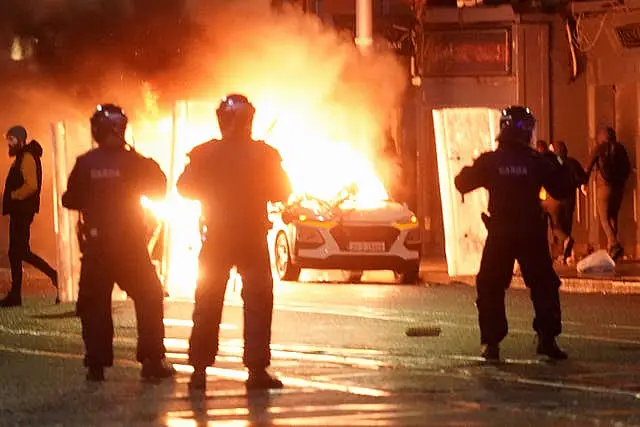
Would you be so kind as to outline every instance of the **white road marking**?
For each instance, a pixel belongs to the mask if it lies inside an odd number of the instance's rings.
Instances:
[[[377,369],[385,366],[389,366],[389,364],[373,359],[360,358],[328,354],[319,354],[315,353],[311,354],[287,350],[278,350],[272,348],[271,353],[275,358],[282,359],[304,360],[316,362],[324,362],[344,364],[355,367],[371,369]],[[167,349],[176,350],[188,350],[189,346],[189,340],[182,338],[165,338],[164,343]],[[227,354],[240,355],[243,353],[243,346],[239,342],[238,345],[226,345],[222,344],[218,347]]]
[[[490,375],[491,379],[503,382],[513,382],[523,384],[593,393],[625,396],[640,400],[640,393],[622,389],[574,384],[563,382],[556,382],[516,377],[506,377],[502,375]],[[382,390],[334,383],[330,382],[312,381],[294,377],[280,377],[284,384],[304,389],[311,388],[328,391],[334,391],[374,397],[389,397],[392,393]],[[79,360],[83,359],[83,355],[67,353],[28,349],[19,347],[11,347],[0,345],[0,351],[40,356]],[[211,367],[206,369],[208,374],[233,380],[244,381],[247,377],[246,370],[227,369],[215,367]],[[445,372],[432,372],[422,371],[420,375],[425,375],[446,377],[469,378],[469,374]],[[178,372],[190,373],[194,370],[191,366],[182,364],[173,364]],[[139,363],[131,360],[119,359],[116,364],[134,367],[138,367]]]
[[[188,327],[190,328],[193,327],[193,320],[186,319],[166,318],[162,319],[165,326]],[[220,323],[220,330],[238,330],[239,328],[237,325],[225,323]]]
[[[280,376],[279,379],[286,385],[301,388],[313,388],[326,391],[336,391],[366,396],[379,397],[384,397],[391,396],[391,393],[382,390],[334,383],[330,382],[323,382],[306,380],[301,378],[286,376]],[[230,369],[214,367],[207,367],[207,374],[219,377],[236,380],[243,381],[247,380],[247,371],[243,370]],[[189,373],[193,372],[193,367],[189,365],[177,364],[173,364],[178,372]]]
[[[634,398],[635,399],[640,399],[640,393],[628,390],[594,386],[588,386],[576,384],[572,384],[561,382],[556,382],[523,378],[519,377],[514,381],[521,384],[543,386],[552,388],[572,390],[590,393],[594,393],[616,395],[620,395]]]

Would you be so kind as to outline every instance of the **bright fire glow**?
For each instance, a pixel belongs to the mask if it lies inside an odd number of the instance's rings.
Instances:
[[[171,192],[164,201],[153,201],[143,197],[141,201],[144,207],[152,211],[156,218],[164,224],[165,233],[170,233],[168,238],[161,243],[170,242],[164,254],[169,262],[164,278],[166,286],[171,295],[190,296],[195,287],[198,273],[198,256],[201,246],[201,236],[197,221],[200,216],[200,202],[183,199],[175,192]],[[187,291],[186,295],[182,293]],[[182,288],[186,285],[186,289]]]
[[[173,186],[183,169],[187,153],[195,146],[205,141],[219,137],[219,131],[212,117],[216,103],[199,103],[200,115],[190,103],[182,110],[176,107],[176,118],[150,118],[133,123],[131,135],[139,151],[157,160],[169,178],[172,185],[166,199],[160,202],[142,199],[143,206],[154,214],[156,218],[164,223],[167,247],[164,254],[166,259],[164,282],[171,296],[191,297],[195,289],[198,272],[198,255],[201,245],[200,220],[200,206],[198,202],[183,199]],[[259,137],[260,132],[255,130],[262,127],[263,140],[279,150],[283,158],[283,166],[291,181],[295,193],[307,193],[328,201],[334,198],[346,187],[355,183],[358,190],[356,200],[346,202],[349,208],[371,208],[388,198],[384,185],[376,172],[374,165],[364,152],[357,150],[357,144],[327,139],[326,125],[318,124],[314,130],[309,122],[306,132],[300,122],[279,120],[275,126],[257,120],[254,127],[254,137]],[[304,144],[298,143],[301,135],[317,135],[306,140]],[[146,91],[149,100],[154,94]],[[173,158],[170,150],[165,149],[173,146]],[[191,114],[181,114],[187,111]]]
[[[158,204],[145,203],[165,224],[168,231],[166,257],[165,283],[171,295],[191,296],[197,275],[197,254],[200,246],[199,213],[197,205],[181,199],[173,187],[185,164],[185,154],[197,145],[220,136],[216,121],[215,110],[220,98],[229,93],[243,93],[257,108],[253,126],[253,137],[264,141],[279,150],[295,193],[306,193],[321,199],[332,200],[346,187],[354,184],[357,188],[355,207],[372,206],[388,198],[383,182],[393,174],[381,160],[387,131],[393,128],[393,116],[399,101],[404,79],[403,70],[391,56],[374,54],[362,56],[349,40],[342,39],[335,31],[324,28],[318,19],[307,15],[257,13],[248,4],[242,14],[232,13],[252,21],[252,25],[230,26],[220,17],[219,25],[207,25],[222,32],[216,36],[233,39],[233,45],[244,46],[242,40],[250,42],[245,50],[220,48],[212,57],[209,46],[202,51],[202,61],[216,64],[198,88],[207,102],[182,102],[177,104],[171,117],[157,108],[157,97],[148,85],[144,86],[145,110],[132,123],[136,148],[157,160],[168,175],[171,188],[165,202]]]
[[[162,257],[164,262],[162,271],[164,284],[170,296],[177,297],[192,298],[198,277],[198,257],[202,244],[200,223],[201,209],[199,202],[182,198],[175,189],[175,184],[186,163],[186,155],[194,146],[217,136],[218,131],[217,126],[210,118],[212,112],[209,104],[200,103],[191,105],[191,114],[187,115],[187,103],[180,103],[176,106],[173,117],[163,117],[159,115],[155,95],[146,84],[144,89],[146,112],[131,127],[131,137],[138,151],[155,159],[168,177],[169,190],[165,200],[153,201],[146,198],[141,199],[142,206],[152,213],[158,221],[163,224],[164,232]]]
[[[348,185],[356,184],[358,189],[357,200],[363,203],[387,199],[385,188],[372,163],[366,153],[356,148],[366,144],[349,142],[357,139],[357,135],[346,135],[341,139],[331,139],[327,124],[307,120],[306,124],[303,117],[292,117],[288,123],[277,119],[276,125],[268,132],[266,123],[257,121],[254,127],[254,134],[279,150],[283,158],[283,166],[289,176],[295,193],[306,193],[325,200],[331,200]],[[281,117],[287,117],[287,113],[283,113]],[[299,142],[304,137],[304,143]]]
[[[387,198],[387,193],[371,162],[366,156],[347,143],[317,140],[313,143],[308,142],[300,149],[296,149],[297,134],[294,127],[281,126],[281,130],[264,139],[271,145],[279,149],[283,158],[283,166],[289,177],[295,193],[308,193],[320,198],[330,200],[336,197],[340,191],[354,182],[358,189],[356,200],[348,202],[351,208],[366,208],[374,206]],[[153,201],[143,198],[142,203],[145,208],[151,211],[158,220],[163,222],[168,235],[165,241],[168,245],[164,253],[167,260],[164,282],[171,296],[191,297],[195,289],[198,271],[198,255],[201,245],[200,220],[200,206],[198,202],[183,199],[172,187],[165,201]],[[158,141],[157,135],[170,135],[172,120],[166,117],[155,121],[153,126],[148,122],[134,124],[132,135],[137,144],[136,148],[160,162],[166,174],[171,175],[170,154],[159,152],[158,147],[144,145],[146,141]],[[187,119],[184,124],[185,134],[179,136],[173,144],[175,152],[174,183],[182,169],[185,154],[198,143],[217,137],[218,130],[200,123],[194,123]]]

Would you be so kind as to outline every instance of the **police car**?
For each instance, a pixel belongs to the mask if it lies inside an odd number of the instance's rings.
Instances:
[[[364,270],[392,270],[400,282],[406,284],[418,283],[419,276],[421,233],[416,216],[405,205],[389,200],[363,205],[356,202],[352,191],[346,191],[344,195],[330,202],[307,195],[292,196],[288,204],[270,205],[270,219],[274,225],[268,237],[274,270],[279,279],[285,281],[297,281],[302,269],[335,270],[350,270],[350,281],[359,281]]]

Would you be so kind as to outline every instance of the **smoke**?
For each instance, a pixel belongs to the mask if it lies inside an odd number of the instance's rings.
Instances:
[[[151,117],[156,106],[145,105],[145,89],[151,88],[158,96],[161,115],[166,115],[175,100],[188,98],[214,100],[234,91],[246,94],[257,108],[255,136],[269,138],[282,153],[302,160],[297,171],[301,176],[315,174],[322,180],[351,167],[358,174],[358,166],[340,144],[367,155],[376,165],[388,188],[396,178],[389,162],[382,155],[391,117],[400,100],[406,76],[391,52],[375,51],[364,57],[354,46],[351,34],[340,34],[316,18],[292,9],[274,13],[268,0],[200,1],[200,8],[193,5],[188,16],[179,12],[184,0],[152,0],[69,2],[50,0],[1,0],[0,5],[0,45],[0,54],[6,54],[15,35],[37,38],[38,60],[13,63],[7,58],[0,58],[0,95],[4,101],[0,109],[0,132],[20,122],[43,144],[47,163],[51,158],[50,124],[59,120],[86,124],[95,105],[102,102],[119,103],[136,118]],[[34,247],[45,247],[46,258],[53,259],[51,164],[45,163],[42,218],[34,231]],[[8,168],[8,159],[0,157],[3,170]]]
[[[276,13],[265,0],[243,0],[199,9],[196,14],[204,31],[198,42],[188,49],[188,59],[176,74],[167,79],[179,83],[179,90],[187,86],[192,98],[216,100],[229,93],[241,93],[247,95],[257,108],[254,137],[264,137],[284,154],[285,160],[295,152],[295,158],[314,156],[318,162],[324,151],[336,153],[332,144],[348,144],[350,148],[368,156],[388,183],[392,180],[390,164],[381,160],[388,132],[405,86],[406,77],[403,69],[391,51],[378,50],[363,56],[355,46],[350,33],[340,34],[316,17],[291,8]],[[341,166],[335,158],[325,167]],[[171,91],[171,84],[164,83],[164,91]]]
[[[185,5],[183,0],[166,0],[96,1],[80,3],[48,0],[4,0],[0,9],[0,42],[9,44],[8,33],[37,37],[38,63],[26,63],[10,85],[0,85],[0,91],[9,101],[0,112],[5,119],[11,116],[29,121],[43,121],[86,119],[94,105],[103,101],[122,104],[129,112],[145,110],[145,85],[149,82],[166,111],[176,99],[218,99],[227,93],[238,92],[249,96],[258,109],[257,122],[278,122],[273,133],[283,132],[283,126],[293,121],[300,122],[299,130],[317,133],[330,140],[349,140],[361,150],[374,143],[375,149],[381,151],[385,131],[403,90],[406,78],[391,52],[376,52],[364,57],[356,49],[350,34],[339,34],[315,17],[290,8],[274,13],[269,0],[256,0],[192,2],[188,15],[178,10]]]
[[[228,92],[249,93],[257,107],[263,107],[267,110],[297,110],[303,112],[317,105],[331,106],[322,119],[329,121],[349,121],[354,118],[350,111],[356,110],[354,114],[366,114],[384,126],[388,119],[387,114],[397,106],[405,81],[403,71],[391,53],[374,52],[371,56],[362,56],[355,47],[350,34],[341,34],[323,24],[317,17],[292,9],[286,9],[280,13],[273,11],[266,0],[243,0],[202,13],[209,29],[203,44],[192,51],[194,61],[188,64],[190,71],[182,77],[193,81],[196,92],[206,97],[216,97]],[[357,126],[359,120],[353,120],[352,126]]]
[[[72,2],[33,0],[4,0],[0,6],[0,40],[6,47],[15,35],[37,38],[38,60],[9,65],[14,74],[4,76],[11,84],[0,84],[0,93],[6,101],[0,109],[0,127],[22,123],[48,147],[49,124],[59,120],[86,123],[95,105],[104,101],[120,104],[135,117],[149,117],[148,87],[158,94],[159,106],[165,115],[176,100],[185,98],[214,100],[233,92],[245,93],[257,107],[256,136],[273,140],[281,151],[321,155],[322,142],[329,153],[331,143],[347,143],[353,149],[364,153],[373,161],[379,159],[385,149],[385,138],[406,82],[404,71],[391,52],[378,50],[363,56],[354,45],[351,34],[341,34],[315,17],[290,8],[275,13],[268,0],[191,2],[188,14],[180,12],[183,0],[151,0]],[[388,163],[376,162],[383,174],[388,175]],[[0,58],[0,75],[4,67]]]

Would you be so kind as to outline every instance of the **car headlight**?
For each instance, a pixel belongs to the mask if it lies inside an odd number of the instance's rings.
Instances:
[[[409,215],[399,220],[394,222],[395,226],[402,229],[418,227],[418,220],[416,216],[414,215]]]
[[[415,215],[411,215],[407,217],[402,219],[399,223],[404,224],[417,224],[418,222],[418,220],[416,216]]]

